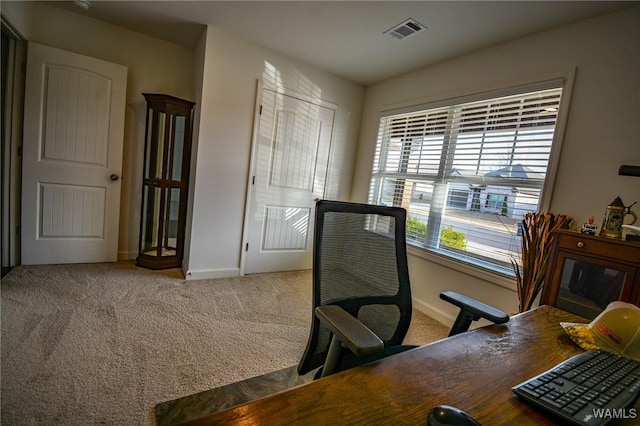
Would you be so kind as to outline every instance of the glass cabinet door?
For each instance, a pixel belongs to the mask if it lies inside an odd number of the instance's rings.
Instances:
[[[605,309],[610,302],[622,299],[625,280],[627,276],[627,271],[622,270],[572,258],[564,258],[564,262],[556,306],[561,309],[592,319]]]
[[[167,179],[173,181],[182,181],[182,168],[184,145],[185,131],[186,117],[178,115],[174,115],[172,118],[173,137],[171,141],[171,145],[170,149],[171,155],[171,163],[168,168],[168,174]]]
[[[162,179],[163,161],[165,153],[164,145],[165,137],[165,133],[166,113],[149,108],[147,113],[149,118],[147,125],[147,134],[145,146],[145,179],[157,180]]]

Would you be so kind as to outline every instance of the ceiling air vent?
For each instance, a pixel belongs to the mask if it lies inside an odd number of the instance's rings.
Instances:
[[[384,33],[389,35],[395,39],[403,39],[411,36],[427,28],[413,19],[408,19],[403,22],[384,32]]]

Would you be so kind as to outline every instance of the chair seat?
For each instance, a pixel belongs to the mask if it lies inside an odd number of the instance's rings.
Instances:
[[[416,345],[397,345],[395,346],[391,346],[386,348],[382,351],[364,358],[359,358],[347,351],[343,356],[340,366],[337,371],[342,371],[377,361],[381,359],[419,347]],[[322,377],[322,367],[317,370],[314,376],[314,380]]]

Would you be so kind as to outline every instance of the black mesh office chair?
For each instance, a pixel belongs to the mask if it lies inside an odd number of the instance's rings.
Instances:
[[[379,206],[323,200],[316,203],[313,268],[313,321],[306,349],[298,367],[298,374],[305,374],[319,367],[317,376],[324,376],[394,354],[414,347],[401,345],[411,322],[412,304],[407,260],[405,230],[406,212],[403,208]],[[440,297],[460,307],[460,312],[451,330],[451,335],[467,330],[472,321],[484,318],[496,323],[508,322],[509,317],[501,311],[453,292],[444,292]]]

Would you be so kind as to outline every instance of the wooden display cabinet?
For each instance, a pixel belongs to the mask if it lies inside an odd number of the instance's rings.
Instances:
[[[139,266],[152,269],[161,269],[179,267],[182,263],[191,152],[192,112],[194,106],[193,102],[161,94],[143,94],[147,102],[146,131],[140,231],[139,254],[135,262]]]
[[[562,230],[556,232],[540,305],[551,305],[582,316],[592,320],[612,301],[620,300],[640,306],[640,243],[579,233],[574,231]]]

